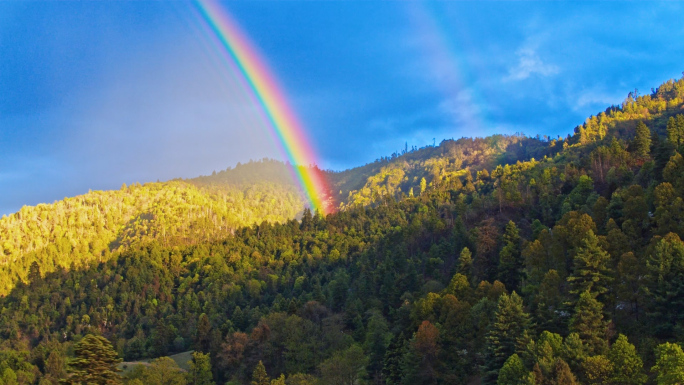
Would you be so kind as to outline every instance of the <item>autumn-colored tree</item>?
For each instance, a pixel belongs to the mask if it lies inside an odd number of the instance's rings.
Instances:
[[[586,384],[595,385],[610,384],[611,375],[614,369],[613,368],[612,363],[605,355],[598,355],[586,357],[582,363],[582,378]]]

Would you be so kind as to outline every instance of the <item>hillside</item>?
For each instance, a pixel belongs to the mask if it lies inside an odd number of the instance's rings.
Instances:
[[[6,262],[22,280],[0,300],[0,370],[23,385],[65,378],[67,357],[87,334],[105,335],[119,356],[130,362],[194,350],[192,372],[213,378],[210,383],[309,384],[364,383],[387,384],[676,384],[684,374],[684,303],[684,157],[684,79],[666,82],[647,96],[630,95],[624,102],[590,118],[569,137],[554,140],[507,136],[451,141],[383,159],[362,167],[328,175],[342,209],[324,217],[305,209],[296,221],[298,196],[293,186],[278,182],[281,172],[276,170],[265,183],[273,192],[248,199],[254,173],[229,170],[193,180],[128,187],[120,192],[100,192],[15,214],[12,218],[13,240],[21,239],[22,254],[3,245],[5,255],[41,255],[37,250],[50,249],[54,259],[89,261],[75,266]],[[118,213],[120,228],[102,226],[110,251],[83,256],[44,235],[40,243],[27,235],[47,227],[45,218],[63,218],[50,212],[69,204],[85,206],[61,222],[78,245],[96,213]],[[241,227],[218,191],[240,191],[246,208],[255,207]],[[198,198],[179,202],[193,202],[197,215],[163,215],[169,199],[184,192]],[[124,383],[137,384],[159,372],[175,372],[161,361],[124,378]],[[272,211],[274,195],[284,192],[292,201],[267,222],[253,220]],[[212,205],[223,208],[215,223],[206,213]],[[225,190],[232,172],[235,176],[234,190]],[[135,227],[123,220],[136,214]],[[196,383],[191,375],[177,383]],[[154,212],[149,222],[140,212]],[[283,164],[265,162],[276,169]]]
[[[43,204],[32,207],[25,206],[18,212],[0,219],[0,295],[6,295],[18,280],[27,280],[30,266],[35,262],[43,275],[59,268],[79,269],[106,261],[131,247],[135,243],[147,243],[154,239],[163,246],[197,244],[224,238],[240,227],[263,222],[283,222],[302,214],[305,203],[297,188],[288,181],[279,180],[245,181],[243,168],[248,169],[262,162],[253,162],[224,173],[237,176],[220,184],[207,184],[204,177],[186,181],[178,180],[161,183],[136,184],[113,191],[97,191],[49,204]]]

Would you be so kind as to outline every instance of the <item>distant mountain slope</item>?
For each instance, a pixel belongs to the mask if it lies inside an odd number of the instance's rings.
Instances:
[[[0,295],[4,295],[16,282],[27,278],[31,264],[36,262],[42,273],[54,271],[57,267],[79,268],[110,259],[112,252],[122,251],[137,242],[143,243],[155,240],[165,246],[194,244],[224,238],[238,228],[264,221],[275,223],[289,220],[302,213],[305,203],[296,187],[288,183],[260,181],[240,183],[207,184],[177,180],[163,183],[136,184],[111,191],[97,191],[49,204],[41,204],[34,207],[24,207],[18,212],[0,219]]]

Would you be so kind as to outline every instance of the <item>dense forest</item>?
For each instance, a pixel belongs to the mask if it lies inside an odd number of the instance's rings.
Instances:
[[[195,179],[122,187],[121,191],[95,192],[51,204],[28,207],[0,220],[0,384],[351,384],[684,384],[684,171],[684,78],[668,81],[645,96],[632,91],[622,104],[590,117],[566,138],[507,136],[442,141],[441,145],[403,151],[356,169],[326,173],[339,210],[326,216],[306,209],[302,196],[286,177],[287,165],[266,159]],[[189,351],[187,366],[167,357]]]

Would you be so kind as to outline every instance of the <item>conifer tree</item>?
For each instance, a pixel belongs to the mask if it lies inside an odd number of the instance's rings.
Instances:
[[[520,238],[518,229],[513,221],[509,221],[505,228],[503,236],[503,246],[499,254],[498,276],[500,281],[505,284],[509,290],[514,290],[519,287],[521,281],[523,268],[524,267],[520,249]]]
[[[270,385],[271,381],[267,373],[262,361],[259,361],[254,370],[252,374],[252,379],[250,383],[252,385]]]
[[[680,114],[675,117],[670,117],[667,124],[667,140],[675,146],[680,146],[684,144],[684,115]]]
[[[636,134],[634,139],[635,153],[639,156],[644,157],[648,156],[650,152],[651,138],[651,133],[648,127],[641,120],[636,127]]]
[[[670,158],[663,170],[663,178],[665,182],[669,182],[674,186],[676,190],[681,191],[684,187],[684,158],[679,152],[675,151],[675,152]]]
[[[670,233],[656,243],[652,253],[648,257],[646,262],[647,270],[647,279],[646,286],[647,296],[650,300],[649,314],[654,321],[656,334],[662,337],[672,337],[675,325],[680,325],[684,317],[684,296],[680,293],[684,293],[684,243],[675,233]]]
[[[575,312],[570,321],[569,330],[578,334],[586,347],[589,354],[600,354],[604,352],[607,344],[606,340],[607,326],[603,318],[603,304],[595,299],[590,292],[586,291],[581,293],[575,307]]]
[[[505,293],[499,297],[497,309],[494,319],[490,327],[486,337],[486,362],[484,367],[485,373],[485,381],[492,383],[497,379],[499,370],[502,366],[507,358],[515,353],[519,353],[523,351],[525,343],[525,338],[529,327],[530,321],[529,315],[524,311],[522,299],[515,291],[510,296]]]
[[[620,334],[617,340],[611,347],[607,356],[612,364],[611,382],[614,384],[635,385],[640,385],[645,383],[647,378],[643,371],[643,362],[637,353],[635,347],[630,343],[625,335]]]
[[[522,361],[517,354],[513,354],[508,358],[499,372],[497,383],[497,385],[534,385],[534,376],[527,370],[526,370]]]
[[[202,352],[209,352],[211,341],[211,325],[208,316],[204,313],[202,313],[199,318],[197,329],[196,343],[197,349]]]
[[[460,253],[458,269],[458,273],[462,274],[470,279],[472,278],[472,265],[473,263],[472,254],[469,248],[464,247]]]
[[[570,368],[568,364],[562,359],[558,358],[555,363],[554,372],[554,384],[559,385],[574,385],[578,384],[575,377]]]
[[[399,384],[403,376],[404,357],[408,354],[408,342],[402,331],[402,333],[392,339],[387,349],[384,360],[383,373],[387,383]]]
[[[68,384],[122,384],[120,376],[116,373],[120,372],[116,365],[122,361],[117,355],[110,342],[105,337],[88,334],[82,340],[75,344],[74,348],[75,358],[69,362],[67,370],[68,377],[61,382]]]
[[[567,279],[571,286],[570,292],[578,295],[584,292],[589,292],[596,296],[606,293],[608,290],[608,285],[611,280],[609,267],[610,255],[600,247],[598,238],[594,235],[593,231],[589,230],[582,244],[574,258],[573,274]]]

